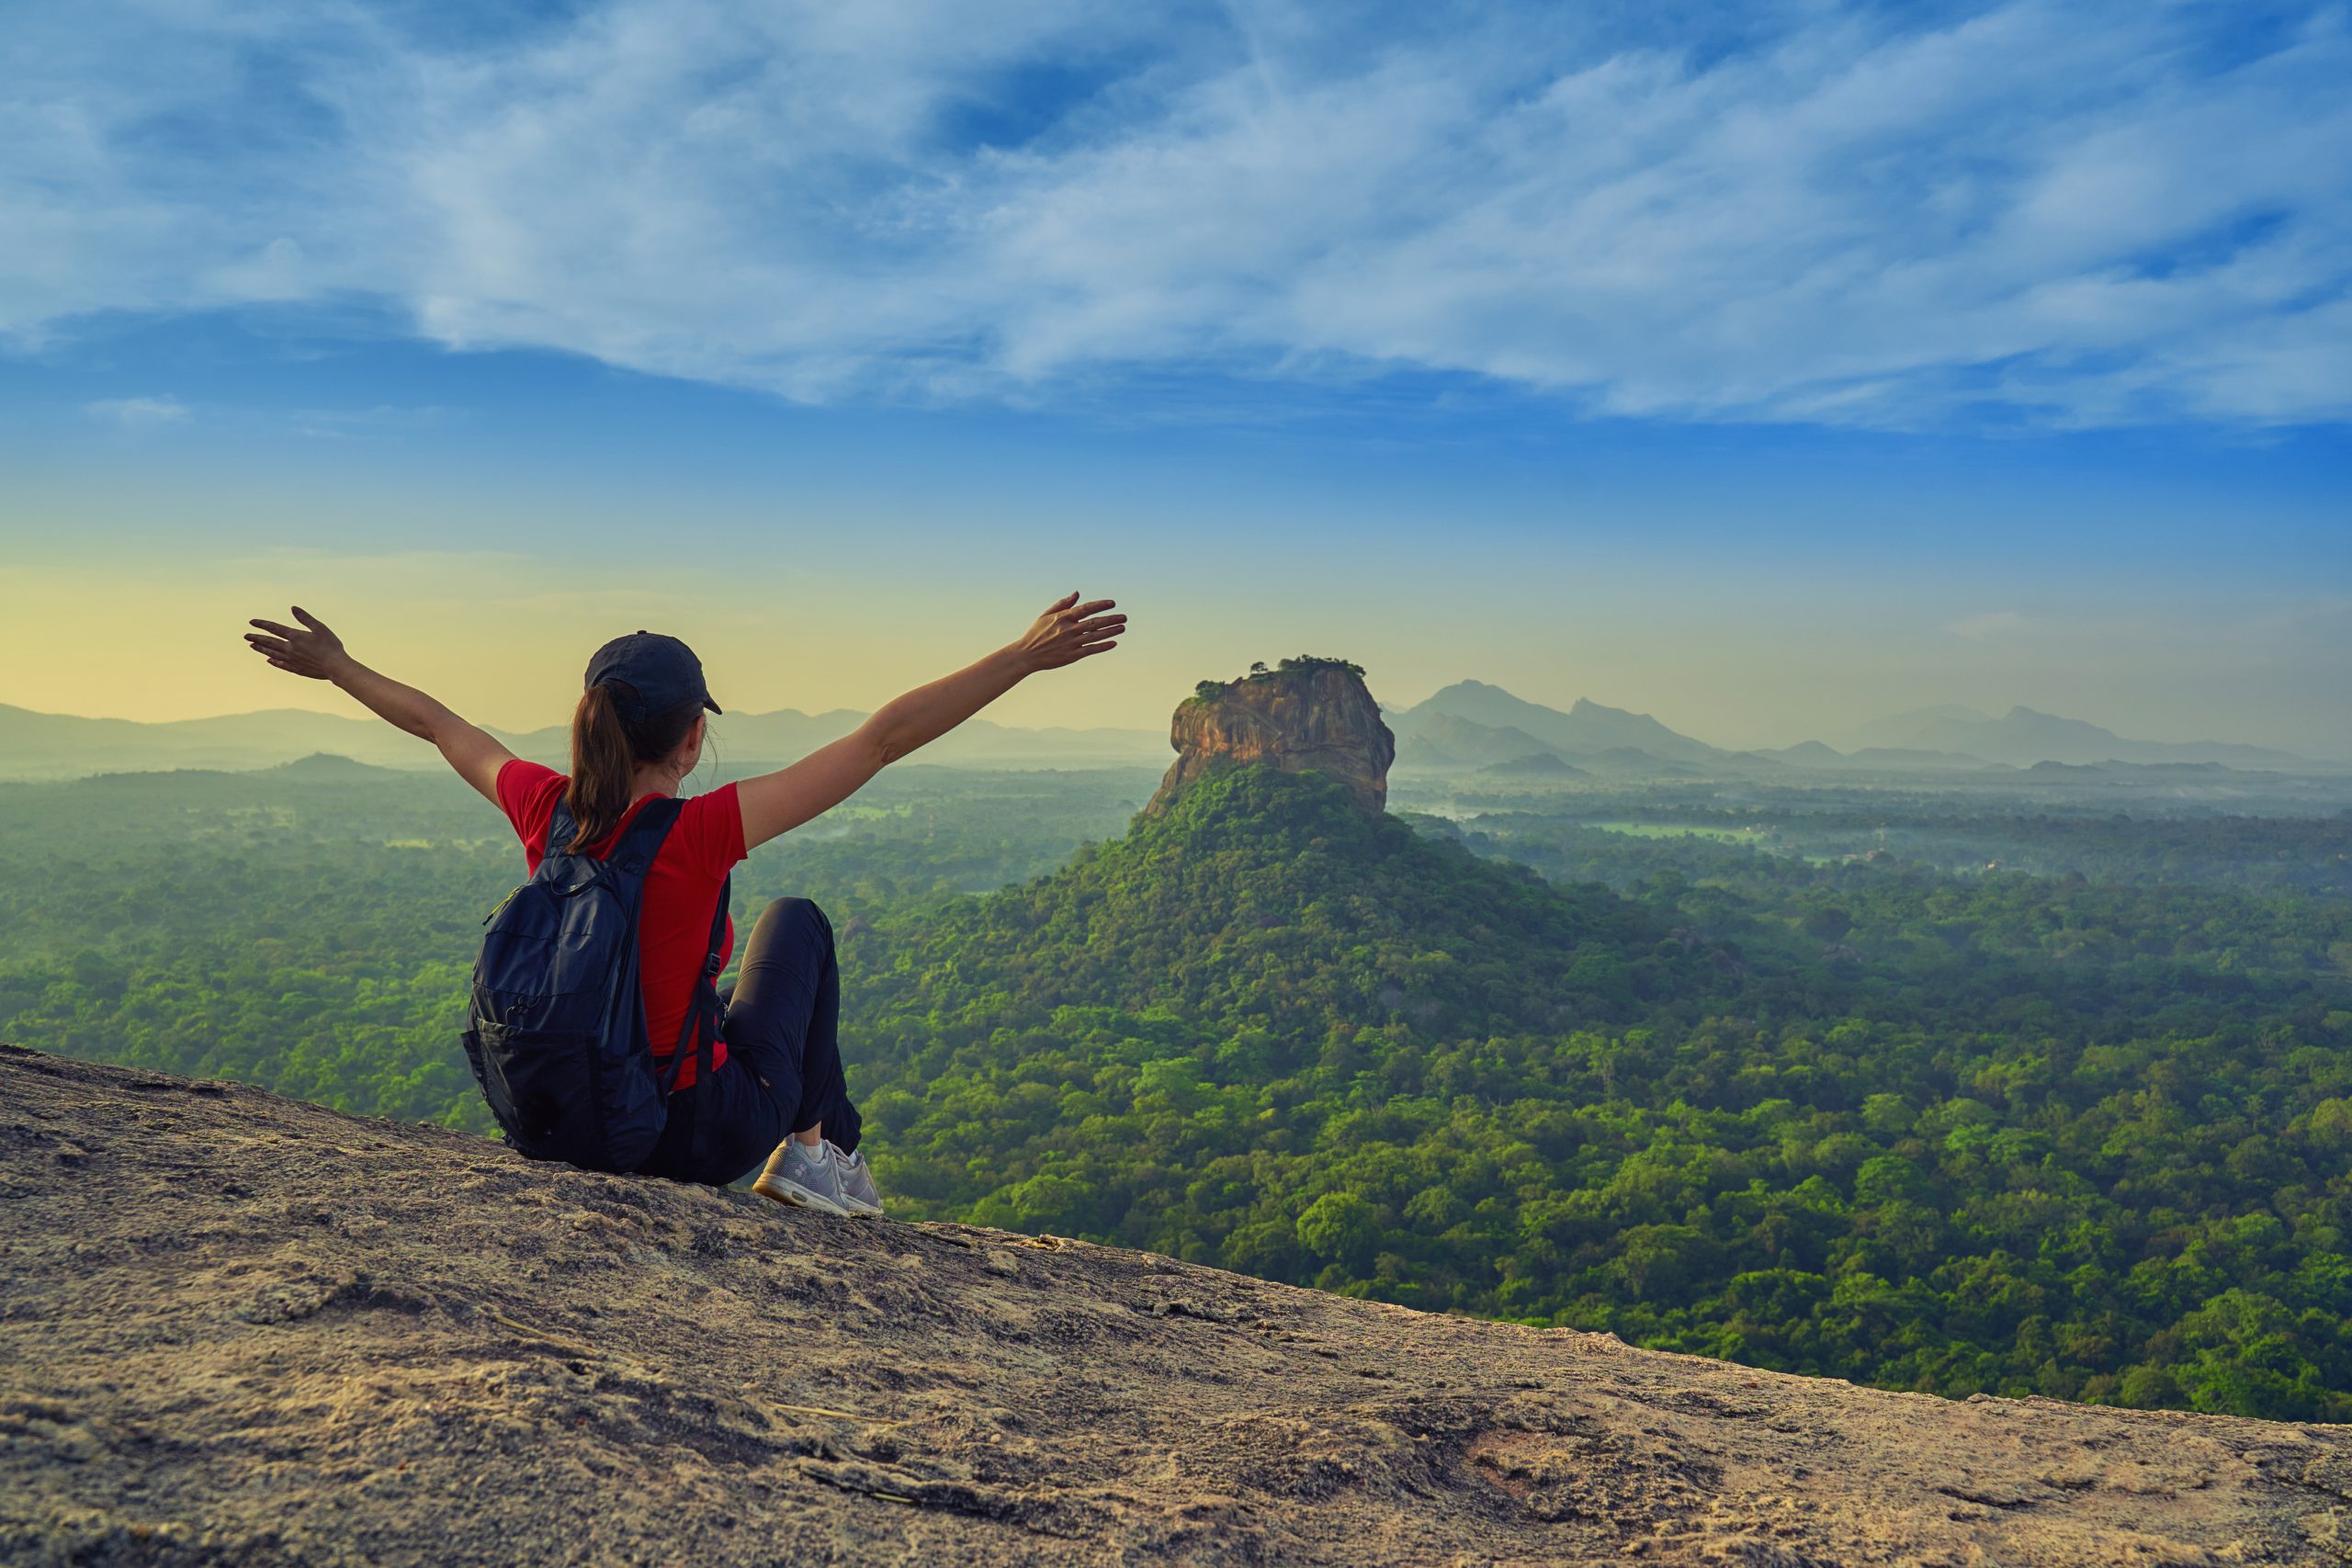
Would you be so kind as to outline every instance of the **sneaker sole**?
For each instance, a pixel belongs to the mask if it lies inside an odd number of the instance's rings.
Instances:
[[[763,1173],[752,1185],[752,1190],[761,1196],[795,1207],[801,1207],[840,1217],[853,1217],[852,1212],[822,1195],[802,1187],[796,1183]]]

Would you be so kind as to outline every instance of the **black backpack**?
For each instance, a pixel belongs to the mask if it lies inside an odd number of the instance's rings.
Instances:
[[[669,1065],[657,1073],[647,1035],[639,963],[639,919],[646,875],[683,806],[666,797],[642,807],[605,859],[561,850],[576,830],[569,807],[559,800],[548,828],[547,852],[533,875],[484,919],[488,931],[473,975],[469,1027],[462,1041],[486,1101],[511,1145],[529,1156],[617,1173],[637,1169],[650,1157],[666,1122],[667,1099],[699,1023],[698,1081],[707,1081],[719,1010],[715,986],[732,883],[721,888],[707,962]]]

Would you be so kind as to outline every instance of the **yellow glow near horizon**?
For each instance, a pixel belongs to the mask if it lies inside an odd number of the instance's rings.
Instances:
[[[15,560],[0,570],[0,703],[42,711],[157,721],[291,706],[358,716],[364,710],[329,688],[270,670],[242,644],[245,620],[300,603],[335,626],[359,657],[483,723],[521,731],[565,721],[588,653],[605,638],[641,626],[680,634],[698,649],[719,700],[734,713],[871,707],[1008,641],[1057,590],[1114,594],[1136,618],[1127,644],[1110,658],[1023,685],[988,715],[1008,725],[1159,728],[1196,682],[1302,651],[1355,659],[1382,702],[1408,705],[1451,681],[1475,677],[1559,708],[1581,697],[1651,714],[1680,732],[1731,748],[1831,738],[1867,717],[1951,700],[1995,709],[2020,701],[2148,738],[2245,739],[2328,754],[2292,717],[2299,697],[2281,691],[2265,726],[2242,699],[2266,669],[2293,663],[2295,620],[2246,615],[2005,622],[1998,636],[1955,633],[1944,606],[1859,604],[1838,617],[1797,616],[1761,585],[1732,597],[1701,581],[1581,571],[1573,582],[1501,569],[1465,551],[1376,580],[1369,561],[1178,558],[1147,569],[1107,554],[1077,570],[1040,551],[905,571],[900,551],[878,550],[872,570],[855,577],[758,562],[625,570],[499,551],[287,552],[208,558],[130,551],[121,565]]]
[[[0,581],[0,665],[11,673],[0,701],[36,710],[154,722],[271,708],[360,712],[333,689],[270,669],[243,644],[248,617],[283,619],[297,602],[332,625],[357,657],[482,722],[517,730],[564,721],[588,655],[604,638],[645,626],[687,638],[705,660],[715,694],[735,713],[870,707],[1012,640],[1046,597],[883,582],[854,584],[767,569],[731,579],[722,598],[684,572],[587,572],[587,582],[550,590],[551,562],[504,553],[416,552],[384,556],[282,556],[234,559],[175,569],[166,582],[76,566],[19,567]],[[1155,726],[1203,671],[1227,664],[1133,647],[1015,693],[990,716],[1018,724]]]

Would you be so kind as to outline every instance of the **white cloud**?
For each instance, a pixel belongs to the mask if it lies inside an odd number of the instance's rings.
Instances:
[[[96,419],[130,430],[140,430],[185,423],[191,418],[190,411],[174,398],[143,396],[95,400],[83,405],[85,412]]]
[[[797,397],[1047,397],[1114,378],[1199,371],[1325,381],[1385,370],[1465,373],[1549,390],[1607,414],[1908,425],[1973,415],[2081,425],[2182,417],[2261,423],[2352,418],[2352,35],[2324,7],[2256,48],[2232,35],[2235,8],[2100,0],[2018,0],[1935,30],[1900,30],[1883,11],[1797,6],[1753,39],[1601,36],[1560,10],[1465,13],[1378,46],[1273,0],[1236,6],[1227,26],[1070,0],[991,9],[985,28],[944,0],[768,6],[736,0],[612,0],[522,38],[418,40],[366,7],[180,0],[162,12],[72,8],[17,45],[26,80],[0,118],[14,153],[0,179],[0,331],[38,337],[86,312],[369,297],[393,301],[425,335],[459,347],[535,346]],[[1046,66],[1087,81],[1019,134],[974,136],[973,124],[1019,120]]]

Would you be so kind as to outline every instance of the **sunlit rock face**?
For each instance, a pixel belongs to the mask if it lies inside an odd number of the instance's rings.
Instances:
[[[1219,766],[1261,764],[1294,773],[1314,772],[1343,785],[1366,811],[1385,810],[1387,771],[1395,759],[1396,742],[1357,667],[1340,660],[1301,658],[1225,682],[1204,682],[1195,695],[1178,706],[1171,720],[1171,743],[1178,755],[1148,809],[1159,810],[1195,778]]]
[[[356,1118],[247,1088],[0,1048],[0,1563],[207,1568],[361,1563],[396,1568],[678,1562],[720,1568],[822,1561],[1027,1568],[1267,1563],[1291,1568],[1420,1568],[1430,1563],[1759,1565],[1998,1562],[2015,1568],[2148,1568],[2154,1564],[2343,1562],[2340,1500],[2352,1494],[2352,1427],[1974,1396],[1962,1403],[1632,1348],[1609,1335],[1430,1314],[1265,1281],[1144,1252],[959,1224],[844,1220],[725,1190],[530,1162],[495,1142],[439,1127]]]

